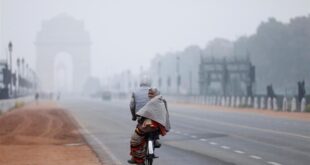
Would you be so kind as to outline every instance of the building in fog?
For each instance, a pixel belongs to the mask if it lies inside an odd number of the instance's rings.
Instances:
[[[158,87],[162,93],[173,95],[199,95],[199,68],[201,52],[200,48],[196,46],[191,46],[186,49],[182,52],[168,53],[164,55],[158,55],[151,61],[151,65],[149,71],[152,78],[152,85]]]
[[[3,4],[2,0],[0,0],[0,57],[1,59],[4,58],[4,54],[3,47],[4,47],[3,42]]]

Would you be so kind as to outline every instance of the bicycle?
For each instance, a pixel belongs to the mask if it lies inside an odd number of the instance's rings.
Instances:
[[[155,156],[155,144],[156,136],[157,132],[149,132],[151,133],[147,133],[145,137],[146,142],[145,149],[146,154],[145,161],[145,165],[152,165],[153,163],[153,159],[154,159],[159,157]]]

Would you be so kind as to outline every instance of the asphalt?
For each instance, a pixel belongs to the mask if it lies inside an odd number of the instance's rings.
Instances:
[[[162,147],[155,152],[160,157],[154,161],[154,165],[168,165],[172,164],[183,165],[191,164],[196,165],[267,165],[308,165],[310,161],[310,122],[259,115],[251,113],[219,111],[213,109],[209,109],[171,104],[169,104],[169,110],[172,129],[166,136],[161,137]],[[66,108],[76,119],[81,126],[81,131],[88,142],[93,148],[97,154],[105,164],[127,164],[127,159],[129,159],[129,141],[135,126],[135,122],[131,121],[131,116],[129,110],[129,100],[118,100],[106,101],[98,99],[66,99],[60,101],[60,105]]]

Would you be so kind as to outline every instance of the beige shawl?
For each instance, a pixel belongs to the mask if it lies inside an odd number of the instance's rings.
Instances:
[[[166,108],[164,100],[161,95],[158,95],[150,100],[147,104],[140,109],[136,114],[143,117],[148,118],[164,126],[167,131],[171,130],[170,129],[170,123],[168,110]]]

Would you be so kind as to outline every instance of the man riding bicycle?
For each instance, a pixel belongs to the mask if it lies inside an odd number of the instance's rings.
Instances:
[[[135,114],[140,117],[136,128],[134,133],[131,138],[130,143],[130,148],[131,150],[130,155],[133,157],[127,162],[133,164],[144,165],[145,153],[145,147],[146,143],[144,135],[151,132],[157,132],[163,136],[170,130],[170,126],[169,115],[166,102],[160,94],[159,96],[159,91],[155,88],[150,88],[148,91],[148,96],[150,100]]]

